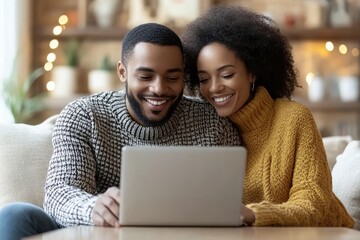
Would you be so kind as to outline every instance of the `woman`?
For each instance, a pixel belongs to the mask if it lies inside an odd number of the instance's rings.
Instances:
[[[298,103],[290,100],[295,87],[298,87],[297,76],[289,42],[280,33],[271,19],[246,9],[235,6],[216,6],[188,26],[182,37],[185,49],[188,92],[199,93],[212,104],[220,116],[229,117],[238,128],[248,151],[248,158],[243,200],[245,224],[257,226],[340,226],[353,227],[354,222],[342,204],[332,192],[331,174],[328,165],[321,137],[309,109]]]

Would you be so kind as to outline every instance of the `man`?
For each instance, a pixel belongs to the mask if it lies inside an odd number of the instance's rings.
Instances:
[[[41,212],[41,219],[47,222],[53,222],[56,227],[64,227],[78,225],[119,226],[120,186],[120,174],[121,152],[122,147],[128,145],[198,145],[202,146],[223,145],[240,145],[238,133],[226,119],[218,117],[216,113],[211,106],[194,99],[183,97],[184,78],[183,67],[183,51],[181,41],[175,33],[166,27],[155,23],[151,23],[138,26],[129,32],[123,40],[121,60],[118,64],[118,74],[121,80],[125,82],[125,92],[119,91],[98,94],[82,98],[66,106],[57,120],[53,135],[54,152],[49,165],[48,176],[46,182],[44,207],[46,214]],[[55,229],[51,226],[45,229],[38,229],[32,234]],[[18,225],[30,225],[24,220],[16,219]]]

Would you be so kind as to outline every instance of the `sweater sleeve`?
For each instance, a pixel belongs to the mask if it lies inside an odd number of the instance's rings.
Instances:
[[[314,120],[310,112],[307,108],[302,108],[297,120],[290,124],[296,126],[292,134],[293,148],[293,155],[280,160],[280,162],[283,162],[282,166],[288,166],[284,161],[293,161],[293,169],[286,169],[292,172],[292,180],[288,199],[286,202],[274,204],[270,201],[249,204],[246,206],[254,211],[256,219],[254,225],[259,226],[279,225],[282,226],[338,226],[353,227],[354,222],[347,212],[342,204],[332,192],[332,184],[331,175],[326,158],[326,154],[323,145],[322,140]]]
[[[61,113],[56,123],[53,134],[53,154],[49,164],[49,168],[45,188],[44,210],[57,222],[59,226],[64,227],[78,225],[92,225],[91,214],[97,198],[95,178],[96,165],[89,141],[92,129],[89,113],[86,113],[84,106],[78,101],[67,106]]]

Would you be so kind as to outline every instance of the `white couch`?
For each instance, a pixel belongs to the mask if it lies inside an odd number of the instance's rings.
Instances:
[[[0,207],[10,202],[19,201],[31,202],[41,207],[44,195],[44,187],[46,175],[48,167],[48,163],[52,153],[52,146],[51,139],[53,129],[57,116],[53,116],[42,123],[38,125],[16,124],[0,124]],[[355,228],[360,229],[360,141],[352,141],[351,137],[347,136],[342,137],[338,136],[323,138],[323,140],[333,178],[333,189],[335,193],[343,203],[356,222]]]

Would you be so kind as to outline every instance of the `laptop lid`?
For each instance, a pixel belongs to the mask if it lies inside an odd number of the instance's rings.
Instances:
[[[127,146],[122,149],[121,180],[120,224],[124,226],[239,226],[243,223],[240,218],[244,176],[246,164],[246,151],[244,147],[210,147],[188,146]]]

